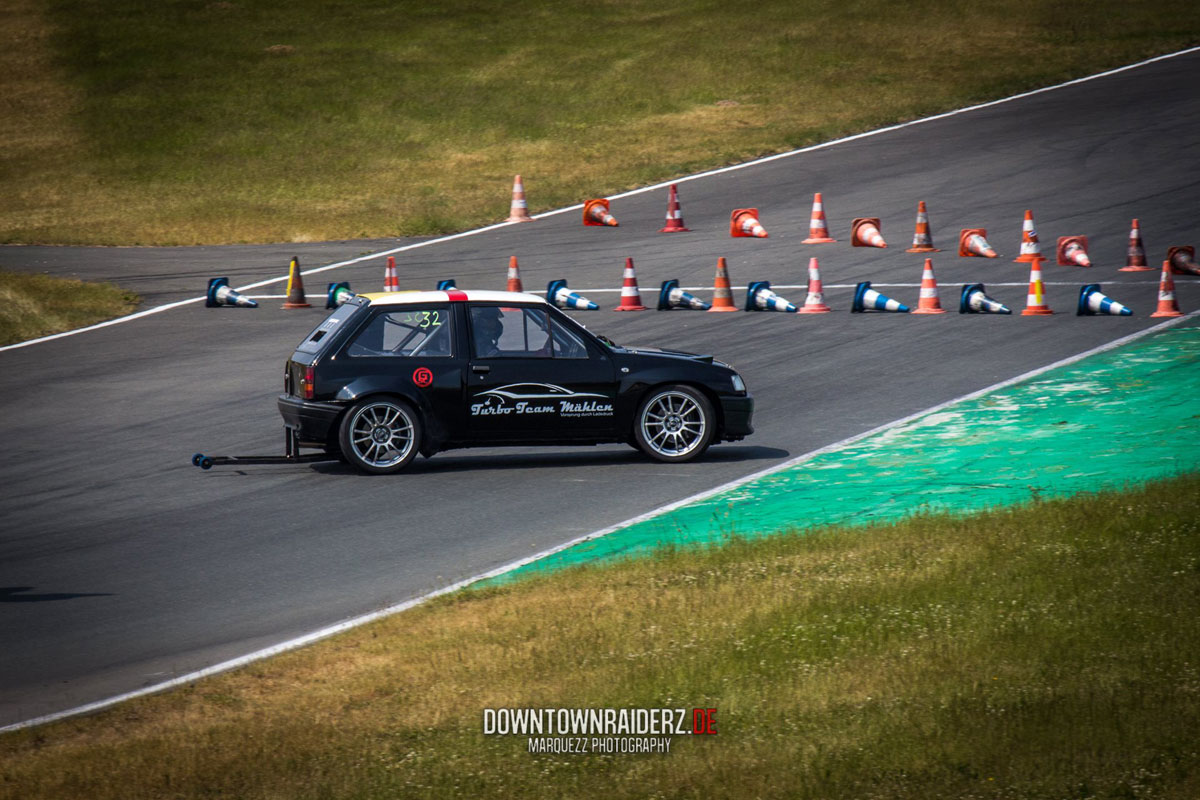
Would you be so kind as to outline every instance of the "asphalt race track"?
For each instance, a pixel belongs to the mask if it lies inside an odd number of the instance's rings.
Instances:
[[[1158,272],[1121,273],[1131,218],[1139,217],[1151,265],[1160,264],[1169,245],[1200,244],[1200,54],[1193,53],[1061,89],[679,184],[686,234],[659,235],[666,209],[665,188],[613,200],[620,228],[584,228],[577,210],[399,253],[402,286],[427,288],[450,276],[463,288],[503,288],[508,255],[517,254],[527,289],[560,277],[578,290],[619,287],[623,259],[632,255],[647,302],[663,279],[678,278],[686,286],[711,286],[717,256],[727,256],[733,283],[803,284],[808,256],[819,256],[832,315],[614,313],[615,292],[591,294],[606,310],[575,316],[616,341],[713,353],[740,369],[757,401],[756,434],[743,442],[715,447],[700,463],[670,467],[650,462],[628,447],[455,451],[419,460],[402,476],[366,478],[339,464],[193,469],[190,454],[280,453],[283,439],[274,401],[291,348],[321,319],[325,282],[346,279],[360,292],[382,288],[382,258],[312,276],[306,281],[313,310],[283,311],[273,299],[257,310],[184,308],[0,354],[0,726],[168,679],[421,594],[1154,324]],[[283,274],[288,255],[297,252],[308,267],[397,244],[349,242],[325,246],[161,249],[1,248],[0,265],[108,278],[142,292],[152,305],[200,295],[209,276],[231,275],[235,286]],[[881,290],[915,306],[923,256],[908,254],[917,200],[928,203],[942,303],[956,310],[959,285],[982,280],[1015,316],[850,314],[851,285],[860,280],[909,286]],[[1029,270],[1014,262],[1025,208],[1033,209],[1045,254],[1060,235],[1087,234],[1094,269],[1046,266],[1051,317],[1022,317]],[[1078,286],[1092,282],[1135,310],[1134,317],[1076,317]],[[850,248],[848,223],[856,216],[879,216],[890,249]],[[955,254],[959,228],[985,227],[1001,259],[962,259]],[[758,207],[770,239],[730,239],[728,215],[734,207]],[[836,245],[805,246],[813,191],[822,191]],[[1185,313],[1200,306],[1199,279],[1179,277],[1178,296]],[[779,291],[802,304],[803,289]]]

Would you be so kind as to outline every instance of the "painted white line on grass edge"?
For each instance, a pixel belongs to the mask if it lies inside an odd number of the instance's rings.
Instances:
[[[953,406],[1030,379],[1049,371],[1113,349],[1196,317],[1200,314],[1199,310],[1169,320],[981,389],[930,407],[721,485],[698,493],[499,567],[459,581],[416,598],[338,623],[296,638],[156,684],[63,711],[0,727],[0,733],[19,730],[101,710],[125,701],[165,691],[281,654],[415,607],[435,598],[457,591],[477,582],[500,576],[559,552],[735,488],[769,475],[798,465],[823,454],[849,446],[867,438]]]
[[[667,186],[743,169],[769,162],[831,147],[841,144],[987,108],[1121,73],[1161,61],[1200,51],[1198,46],[1158,56],[1110,70],[1003,98],[881,128],[729,166],[669,180],[609,196],[609,199],[619,199],[655,190]],[[307,270],[301,270],[302,275],[315,274],[361,262],[511,226],[519,223],[502,222],[480,228],[414,243]],[[21,348],[127,322],[205,300],[202,296],[156,307],[90,326],[0,347],[0,352]],[[533,215],[535,220],[553,216],[584,208],[582,203]],[[288,275],[268,279],[236,288],[240,292],[288,280]]]

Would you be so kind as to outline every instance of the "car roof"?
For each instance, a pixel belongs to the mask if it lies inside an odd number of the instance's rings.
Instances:
[[[391,292],[366,293],[359,295],[369,300],[372,306],[399,306],[415,304],[455,302],[533,303],[547,305],[545,298],[530,293],[482,290],[464,290],[454,289],[446,291],[423,291],[415,290]]]

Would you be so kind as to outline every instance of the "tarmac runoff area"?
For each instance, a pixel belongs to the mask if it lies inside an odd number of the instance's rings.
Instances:
[[[931,412],[897,426],[724,491],[560,551],[493,580],[505,581],[533,572],[646,553],[663,546],[715,543],[732,536],[753,537],[831,525],[857,526],[926,513],[967,514],[998,506],[1131,486],[1200,469],[1200,410],[1193,400],[1200,392],[1200,327],[1190,326],[1165,330],[1017,383]]]

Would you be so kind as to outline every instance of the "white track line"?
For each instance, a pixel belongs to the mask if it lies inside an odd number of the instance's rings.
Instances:
[[[298,648],[420,605],[430,600],[462,589],[474,583],[503,575],[546,557],[585,542],[597,539],[626,527],[661,515],[799,464],[949,407],[1036,377],[1046,372],[1115,348],[1196,317],[1200,314],[1199,309],[1181,317],[1169,319],[1159,324],[978,390],[914,413],[713,488],[698,493],[499,567],[459,581],[416,598],[335,624],[285,642],[156,684],[67,710],[0,727],[0,733],[28,728],[104,709],[122,702],[184,685]]]
[[[1161,61],[1200,51],[1199,46],[1155,57],[1092,75],[1014,95],[1004,98],[882,128],[738,164],[665,181],[613,195],[608,199],[618,199],[651,191],[670,185],[743,169],[776,160],[823,149],[849,142],[1002,104],[1121,73]],[[302,275],[314,274],[447,241],[454,240],[514,225],[519,223],[502,222],[472,230],[402,246],[307,270],[301,270]],[[205,300],[202,296],[156,307],[98,324],[1,347],[0,352],[50,341],[126,322]],[[284,275],[235,288],[240,292],[287,280],[288,276]],[[533,215],[534,220],[582,209],[583,203]]]

